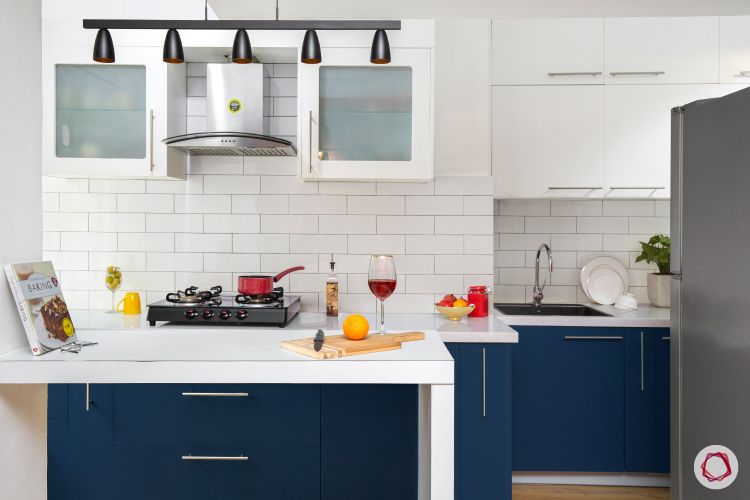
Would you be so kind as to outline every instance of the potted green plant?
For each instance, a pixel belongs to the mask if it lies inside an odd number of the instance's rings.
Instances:
[[[666,235],[661,234],[652,236],[647,242],[640,242],[642,249],[642,253],[634,260],[637,262],[645,261],[650,264],[656,264],[659,273],[652,273],[647,276],[647,292],[649,300],[652,304],[658,307],[670,307],[670,285],[671,281],[670,264],[670,256],[671,238]]]

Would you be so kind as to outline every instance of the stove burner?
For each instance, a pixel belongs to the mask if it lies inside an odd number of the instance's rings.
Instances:
[[[222,289],[221,285],[212,287],[208,290],[200,291],[197,286],[192,286],[182,291],[174,292],[166,294],[166,301],[171,303],[198,304],[220,305],[222,302],[220,296]]]
[[[242,305],[253,305],[257,306],[262,305],[276,305],[284,295],[283,287],[278,287],[268,294],[252,295],[238,294],[235,298],[235,302]]]

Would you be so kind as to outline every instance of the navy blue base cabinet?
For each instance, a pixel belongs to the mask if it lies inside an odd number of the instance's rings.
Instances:
[[[86,404],[87,385],[49,385],[48,494],[49,500],[216,499],[312,500],[371,499],[416,500],[418,488],[418,390],[414,385],[289,385],[257,384],[239,385],[147,384],[89,385],[89,405]],[[377,470],[378,481],[372,484],[362,479],[370,477]]]
[[[513,448],[513,471],[632,472],[669,472],[669,330],[662,328],[643,329],[515,326],[519,334],[519,343],[512,348]]]
[[[510,344],[492,344],[460,343],[462,344],[445,344],[455,361],[455,500],[511,500],[511,478],[511,367]]]

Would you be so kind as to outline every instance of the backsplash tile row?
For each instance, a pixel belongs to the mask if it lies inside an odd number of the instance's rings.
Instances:
[[[658,233],[669,234],[669,200],[543,200],[494,200],[494,239],[495,299],[499,301],[526,302],[531,300],[536,250],[542,242],[551,246],[555,268],[551,276],[546,269],[546,261],[541,264],[540,281],[548,282],[544,290],[546,302],[590,302],[580,285],[580,268],[595,256],[606,255],[616,258],[628,269],[631,292],[643,303],[648,302],[646,290],[646,276],[655,270],[655,266],[634,262],[640,252],[639,243]]]
[[[305,271],[285,277],[280,283],[290,293],[302,295],[304,310],[323,311],[325,279],[331,252],[337,262],[343,311],[373,311],[376,303],[366,284],[370,253],[394,253],[400,284],[386,306],[392,312],[433,312],[432,304],[446,292],[461,293],[471,284],[493,284],[493,208],[490,178],[440,177],[429,183],[305,183],[296,177],[297,158],[191,157],[187,181],[120,179],[115,180],[43,178],[44,238],[45,258],[52,259],[60,273],[64,293],[73,308],[109,308],[111,297],[104,285],[104,268],[113,264],[123,269],[123,285],[117,297],[130,290],[142,291],[147,302],[161,299],[166,292],[194,284],[205,287],[221,284],[227,291],[235,290],[237,276],[244,273],[274,273],[294,265],[305,265]]]

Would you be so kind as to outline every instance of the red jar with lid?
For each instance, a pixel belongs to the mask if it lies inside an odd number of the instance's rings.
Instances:
[[[489,301],[488,297],[489,293],[486,285],[478,285],[476,286],[470,286],[468,293],[468,304],[474,304],[474,310],[469,315],[469,317],[488,317]]]

